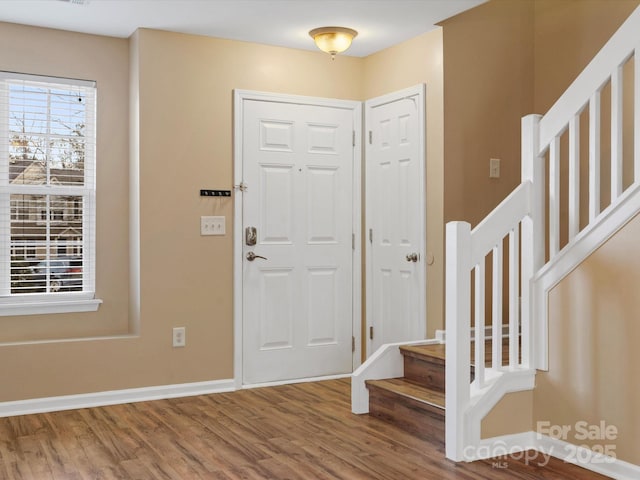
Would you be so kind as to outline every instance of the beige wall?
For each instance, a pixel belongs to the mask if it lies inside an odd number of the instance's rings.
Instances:
[[[568,425],[573,428],[565,440],[575,444],[614,445],[617,458],[635,464],[640,464],[640,412],[637,407],[640,403],[640,323],[637,318],[640,307],[640,297],[637,293],[637,287],[640,283],[640,217],[637,216],[615,236],[600,248],[549,293],[549,371],[539,373],[536,380],[537,386],[534,392],[534,422],[548,422],[553,425]],[[616,440],[587,441],[575,437],[576,431],[575,424],[584,420],[590,425],[600,425],[601,421],[618,428]]]
[[[516,433],[523,432],[527,432],[533,430],[533,407],[534,391],[523,391],[505,395],[499,402],[486,416],[482,421],[481,426],[481,437],[484,439]]]
[[[474,227],[520,183],[520,154],[521,118],[533,111],[533,2],[526,0],[493,0],[445,21],[443,25],[444,50],[444,155],[444,222],[462,220],[470,223]],[[501,178],[489,178],[489,163],[491,158],[501,159]],[[487,324],[491,318],[491,290],[486,288],[485,310]],[[508,295],[503,295],[503,310],[505,317],[508,313]],[[486,282],[491,285],[492,271],[488,263]],[[508,284],[508,272],[505,267],[504,286]]]
[[[339,56],[332,62],[326,54],[233,41],[141,29],[128,40],[102,37],[0,23],[0,69],[93,79],[98,81],[98,259],[97,296],[105,301],[97,313],[0,318],[0,363],[12,367],[0,370],[0,401],[231,378],[233,374],[233,344],[232,235],[202,238],[199,234],[200,215],[226,215],[228,232],[232,231],[233,200],[201,198],[198,193],[201,188],[232,188],[232,90],[242,89],[357,100],[426,82],[428,91],[429,153],[428,175],[433,183],[429,199],[436,210],[427,220],[432,224],[429,242],[435,258],[434,301],[441,297],[441,241],[439,237],[438,158],[442,159],[441,78],[440,34],[427,34],[367,59]],[[187,326],[187,348],[171,348],[171,327],[178,325]],[[398,78],[398,69],[410,69],[411,73]],[[442,316],[439,304],[433,317]],[[414,68],[423,59],[426,67]],[[376,78],[367,81],[368,72]]]
[[[443,84],[442,49],[442,29],[437,29],[372,55],[364,59],[364,98],[369,99],[422,83],[426,84],[426,203],[427,256],[433,256],[433,263],[427,266],[427,289],[426,293],[428,338],[434,338],[435,330],[444,328],[443,301],[444,291],[443,176]]]
[[[199,233],[199,216],[204,215],[224,215],[227,219],[227,231],[232,232],[233,200],[199,197],[200,188],[231,189],[233,181],[233,126],[232,93],[234,88],[347,99],[359,99],[361,94],[362,60],[340,56],[334,61],[324,54],[225,40],[142,29],[137,33],[139,73],[138,84],[140,127],[139,173],[140,177],[140,312],[142,337],[155,345],[162,357],[175,363],[175,378],[167,379],[172,383],[208,379],[231,378],[233,374],[233,254],[231,233],[221,237],[202,237]],[[185,325],[187,333],[187,349],[175,350],[170,347],[171,327]]]
[[[97,296],[105,301],[97,313],[0,318],[0,364],[12,367],[0,369],[0,401],[228,378],[232,378],[232,237],[199,237],[199,216],[217,214],[227,215],[227,228],[231,231],[232,201],[199,198],[199,188],[232,188],[232,88],[238,88],[360,100],[362,93],[362,59],[338,57],[333,63],[325,54],[141,29],[130,41],[0,23],[0,69],[93,79],[99,83],[98,158]],[[171,348],[171,326],[187,326],[187,348]]]
[[[640,0],[535,0],[534,4],[535,24],[534,38],[535,46],[534,54],[535,70],[534,112],[544,114],[584,68],[640,2]]]
[[[128,333],[128,130],[128,40],[93,36],[1,23],[0,28],[0,69],[46,75],[71,77],[96,80],[98,85],[97,206],[97,268],[100,273],[96,280],[97,296],[105,301],[99,312],[0,318],[0,372],[0,401],[92,391],[141,384],[140,379],[121,379],[121,372],[137,369],[134,357],[127,355],[127,348],[133,340],[125,338],[101,341],[85,340],[95,337],[111,338]],[[82,341],[57,341],[62,339],[86,339]]]
[[[463,220],[475,225],[512,191],[520,181],[520,120],[522,116],[531,113],[533,108],[533,5],[531,1],[511,0],[494,0],[443,22],[444,60],[444,155],[444,221]],[[489,179],[489,158],[501,159],[501,178]]]

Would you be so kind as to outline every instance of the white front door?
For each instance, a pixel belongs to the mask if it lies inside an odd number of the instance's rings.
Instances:
[[[425,153],[424,85],[416,87],[367,101],[365,106],[366,116],[366,224],[368,237],[367,248],[367,354],[371,355],[381,344],[424,339],[426,335],[425,244]]]
[[[242,255],[242,383],[251,384],[350,373],[353,367],[352,360],[353,309],[352,300],[353,276],[354,164],[356,160],[353,140],[357,109],[354,102],[335,102],[337,106],[308,104],[301,97],[294,101],[268,101],[245,98],[241,104],[242,220],[242,249],[235,254]],[[255,231],[255,242],[250,238]]]

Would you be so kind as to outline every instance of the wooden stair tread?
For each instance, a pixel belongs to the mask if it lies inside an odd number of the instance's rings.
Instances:
[[[446,344],[424,344],[422,345],[403,345],[399,347],[403,355],[435,363],[440,363],[444,365],[446,358]],[[509,350],[508,339],[503,339],[502,346],[502,364],[507,365],[509,361]],[[490,341],[486,341],[485,356],[486,362],[490,362],[492,353]],[[474,345],[472,341],[471,346],[471,358],[472,368],[475,360],[474,351]]]
[[[446,357],[445,352],[445,344],[428,344],[424,345],[404,345],[400,346],[400,350],[403,355],[421,359],[435,361],[439,363],[444,362]]]
[[[372,386],[411,400],[444,410],[445,406],[445,397],[444,393],[433,390],[417,384],[404,378],[391,378],[393,379],[375,380],[369,380],[366,382],[367,386]]]
[[[402,345],[398,348],[403,357],[404,376],[400,378],[369,380],[365,382],[369,392],[369,414],[390,423],[416,436],[444,442],[445,398],[445,386],[446,344],[423,343],[422,344]],[[488,340],[485,345],[484,354],[487,366],[492,362],[492,344]],[[502,360],[504,364],[508,363],[509,352],[508,341],[502,340]],[[473,364],[475,358],[475,345],[472,340],[470,347],[470,359]],[[473,381],[476,369],[471,365],[469,378]]]

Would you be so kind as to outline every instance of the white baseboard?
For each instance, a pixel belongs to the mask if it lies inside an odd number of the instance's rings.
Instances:
[[[20,415],[94,407],[163,399],[235,391],[233,379],[221,380],[138,388],[82,394],[51,397],[5,402],[0,402],[0,417],[6,417]]]
[[[489,438],[481,440],[477,447],[466,447],[464,454],[465,461],[475,461],[504,456],[510,454],[514,454],[530,450],[537,450],[538,446],[535,432],[530,431],[521,433]]]
[[[346,378],[349,378],[353,375],[350,373],[346,373],[344,374],[339,374],[316,377],[312,377],[288,380],[275,381],[271,382],[267,382],[251,384],[245,384],[240,387],[243,389],[250,389],[268,387],[279,386],[293,384],[324,381]]]
[[[589,449],[531,431],[523,433],[498,437],[482,440],[478,447],[469,447],[465,453],[465,460],[470,461],[499,457],[509,454],[516,454],[530,450],[535,450],[547,458],[553,457],[563,461],[609,477],[618,480],[637,480],[640,476],[640,466],[629,463],[611,456],[601,454]],[[540,458],[535,458],[531,461],[536,464],[540,464]]]
[[[613,456],[604,455],[587,448],[575,445],[562,440],[555,439],[548,436],[533,433],[537,436],[538,448],[539,451],[564,461],[612,478],[618,480],[637,480],[640,476],[640,466],[629,463],[618,459]]]

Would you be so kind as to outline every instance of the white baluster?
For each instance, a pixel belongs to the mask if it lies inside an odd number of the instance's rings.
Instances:
[[[636,48],[634,54],[634,90],[633,88],[634,96],[634,129],[633,127],[634,135],[634,182],[640,182],[640,43]]]
[[[549,151],[549,258],[552,259],[558,253],[560,244],[560,139],[557,135],[551,143]]]
[[[499,370],[502,366],[502,318],[503,262],[503,245],[502,240],[493,248],[492,263],[492,357],[492,369]]]
[[[591,97],[589,101],[589,224],[600,214],[600,167],[601,145],[601,91],[597,90]]]
[[[517,227],[509,233],[509,365],[512,369],[517,366],[519,353],[518,351],[519,341],[519,247],[519,231]]]
[[[569,127],[569,197],[568,201],[569,207],[569,223],[568,227],[569,237],[569,241],[573,240],[579,231],[580,213],[580,112],[570,120]]]
[[[485,324],[485,271],[484,258],[474,269],[475,277],[475,371],[475,383],[478,389],[484,388],[485,380],[485,336],[484,332]]]
[[[611,78],[611,204],[621,195],[623,186],[623,65],[616,67]]]

